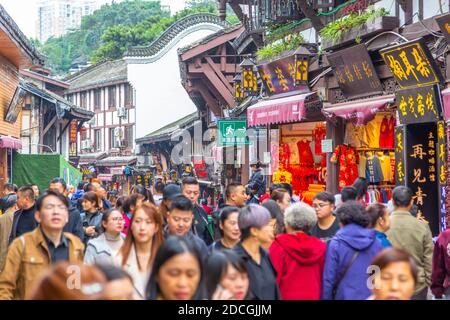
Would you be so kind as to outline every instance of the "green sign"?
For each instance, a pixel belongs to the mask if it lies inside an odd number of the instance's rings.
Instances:
[[[249,141],[247,135],[247,120],[219,120],[218,123],[219,133],[219,137],[218,142],[219,146],[249,145]]]

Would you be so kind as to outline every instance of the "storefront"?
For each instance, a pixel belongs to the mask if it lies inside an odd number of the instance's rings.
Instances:
[[[271,178],[269,182],[273,184],[281,184],[286,183],[292,186],[293,194],[306,202],[311,203],[313,196],[317,193],[326,190],[326,154],[322,152],[322,141],[326,139],[326,127],[324,115],[320,112],[322,104],[315,92],[311,92],[296,94],[295,92],[290,96],[280,97],[276,95],[268,99],[260,101],[247,109],[247,115],[248,127],[263,132],[267,137],[260,136],[257,148],[255,143],[249,156],[252,164],[252,154],[256,154],[256,158],[264,164],[265,173]]]

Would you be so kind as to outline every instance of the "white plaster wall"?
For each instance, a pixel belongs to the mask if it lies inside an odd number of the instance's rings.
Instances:
[[[186,46],[219,30],[220,26],[208,24],[203,24],[191,28],[185,31],[172,41],[173,47],[160,58],[155,61],[149,62],[155,58],[151,57],[146,61],[140,60],[128,59],[128,77],[129,81],[136,90],[136,134],[135,139],[140,138],[158,129],[195,111],[196,107],[181,84],[181,81],[177,49]]]

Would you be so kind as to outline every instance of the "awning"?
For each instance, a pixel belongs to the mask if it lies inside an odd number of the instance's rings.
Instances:
[[[305,116],[305,109],[304,107],[306,98],[313,93],[302,94],[281,98],[260,101],[247,109],[247,123],[248,127],[260,125],[265,125],[269,124],[282,123],[298,122]]]
[[[113,174],[99,174],[97,177],[98,180],[105,182],[112,182],[113,178]]]
[[[343,103],[335,104],[324,104],[324,108],[322,109],[322,113],[328,118],[339,117],[343,118],[347,120],[354,121],[357,125],[365,124],[374,118],[376,113],[381,110],[386,108],[388,104],[395,102],[395,95],[385,95],[372,98],[363,99],[351,101]]]
[[[450,120],[450,88],[444,90],[440,93],[442,93],[443,105],[444,120],[446,121]]]
[[[15,138],[2,135],[0,135],[0,148],[23,149],[22,148],[22,144],[21,140]]]

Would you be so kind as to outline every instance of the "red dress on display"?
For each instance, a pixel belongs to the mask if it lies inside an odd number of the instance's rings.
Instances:
[[[297,142],[297,145],[299,153],[299,162],[300,166],[305,167],[314,167],[314,160],[310,145],[310,141],[308,140],[301,140]]]
[[[279,161],[280,163],[283,167],[285,169],[289,168],[290,164],[290,159],[291,153],[289,145],[286,143],[282,143],[280,149]]]
[[[330,162],[339,164],[339,178],[338,187],[341,191],[343,187],[352,185],[354,181],[358,178],[358,169],[357,167],[358,155],[356,151],[353,147],[346,145],[338,145],[335,149],[333,154],[330,160]]]
[[[315,144],[314,148],[314,152],[316,156],[322,155],[321,141],[326,138],[326,128],[323,126],[319,126],[314,129],[313,134]]]
[[[379,143],[379,147],[382,148],[388,148],[389,140],[388,142],[389,136],[389,121],[386,116],[384,116],[380,128]]]
[[[391,116],[388,123],[388,135],[387,142],[388,140],[387,148],[389,148],[393,149],[395,145],[394,142],[394,133],[396,122],[396,120],[394,116]]]

